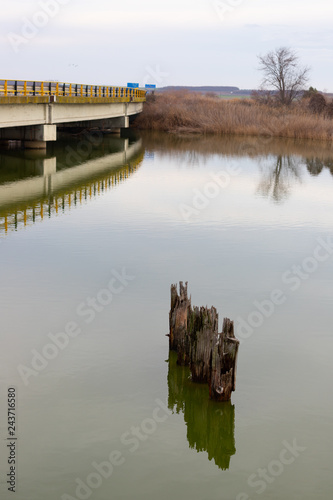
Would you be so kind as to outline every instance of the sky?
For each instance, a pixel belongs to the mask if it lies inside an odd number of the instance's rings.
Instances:
[[[160,87],[171,85],[230,85],[246,89],[258,88],[262,77],[258,68],[258,56],[283,46],[291,48],[297,52],[301,64],[311,68],[309,84],[320,90],[333,92],[332,71],[333,49],[333,3],[328,0],[172,0],[165,2],[149,0],[13,0],[2,3],[0,25],[1,63],[0,79],[55,80],[75,83],[109,85],[126,85],[129,81],[141,84],[152,83]]]

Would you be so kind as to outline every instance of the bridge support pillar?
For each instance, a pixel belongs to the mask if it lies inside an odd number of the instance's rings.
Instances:
[[[120,129],[125,128],[129,128],[129,116],[122,116],[120,117],[112,118],[111,123],[112,128]]]
[[[110,125],[111,133],[114,134],[122,136],[121,135],[122,131],[129,128],[129,117],[127,116],[123,116],[119,117],[113,118],[110,121]]]
[[[29,130],[25,133],[24,143],[24,147],[30,149],[45,149],[48,141],[56,141],[57,137],[57,129],[56,125],[38,125],[30,127],[25,127]]]
[[[16,127],[4,128],[0,129],[0,139],[9,140],[15,140],[22,141],[25,148],[32,149],[45,149],[48,141],[56,141],[57,137],[57,129],[56,125],[31,125],[33,126],[20,127]]]

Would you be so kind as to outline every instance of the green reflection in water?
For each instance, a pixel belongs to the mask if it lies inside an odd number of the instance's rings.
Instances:
[[[140,167],[143,159],[143,152],[140,140],[129,144],[128,139],[114,139],[107,138],[100,141],[97,148],[92,148],[88,140],[74,141],[62,148],[58,145],[53,147],[53,155],[26,151],[21,152],[17,151],[6,153],[0,155],[0,217],[0,236],[7,234],[11,230],[17,230],[37,221],[66,211],[108,191],[126,180]]]
[[[13,182],[24,179],[42,175],[42,173],[39,168],[41,162],[38,162],[38,155],[34,156],[28,153],[23,156],[21,151],[0,151],[0,186],[6,183]]]
[[[229,469],[231,456],[236,453],[234,431],[235,433],[235,407],[231,402],[219,403],[214,402],[209,399],[208,387],[207,384],[196,384],[191,381],[189,367],[177,366],[177,353],[170,352],[168,376],[168,403],[169,409],[178,413],[182,412],[187,426],[187,438],[190,448],[194,449],[198,452],[207,452],[209,460],[214,460],[216,465],[223,470]]]

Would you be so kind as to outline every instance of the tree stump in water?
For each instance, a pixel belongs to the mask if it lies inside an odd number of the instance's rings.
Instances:
[[[239,342],[234,335],[234,327],[233,322],[226,318],[224,320],[222,332],[219,337],[211,352],[210,374],[209,385],[209,390],[210,398],[219,401],[229,401],[231,398],[231,393],[235,391],[236,377],[236,371],[237,357]]]
[[[235,389],[237,355],[239,342],[235,337],[233,323],[228,318],[224,318],[222,333],[218,333],[218,314],[215,308],[197,307],[192,308],[191,301],[187,294],[187,283],[180,282],[180,293],[177,292],[177,285],[171,285],[171,306],[169,316],[170,331],[169,336],[169,349],[177,352],[177,364],[190,366],[192,381],[208,383],[210,398],[217,401],[227,401],[231,399],[231,394]]]
[[[191,306],[191,298],[188,299],[187,292],[187,282],[183,286],[183,282],[180,282],[180,292],[178,296],[177,285],[171,285],[171,306],[169,316],[170,333],[169,334],[169,349],[179,352],[179,364],[188,364],[189,360],[189,348],[188,341],[189,341],[187,333],[188,316],[192,309]]]
[[[189,363],[191,372],[192,380],[201,383],[209,381],[211,352],[214,345],[217,339],[218,331],[218,315],[215,306],[209,309],[206,307],[195,307],[189,316],[188,328],[189,346]]]

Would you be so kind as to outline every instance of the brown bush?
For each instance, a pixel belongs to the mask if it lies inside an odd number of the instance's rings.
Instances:
[[[325,111],[326,105],[326,100],[324,96],[322,94],[318,93],[313,93],[315,94],[312,94],[309,100],[309,109],[314,113],[322,113]]]
[[[326,111],[326,115],[331,119],[333,119],[333,101],[331,101],[327,104]]]

